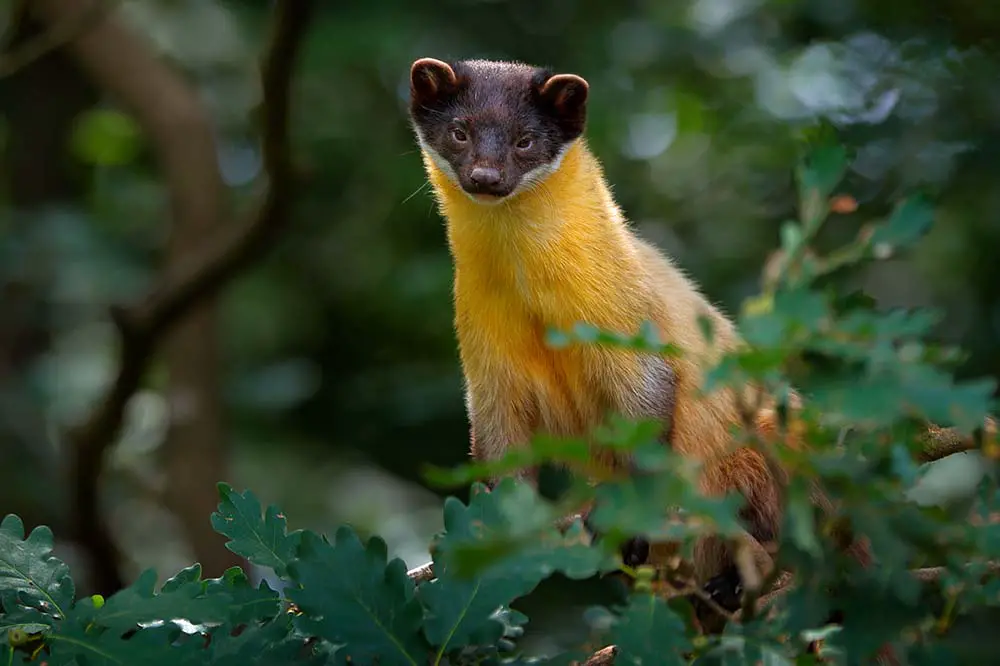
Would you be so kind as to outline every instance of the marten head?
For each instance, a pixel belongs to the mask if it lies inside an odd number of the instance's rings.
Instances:
[[[574,74],[554,74],[547,70],[517,63],[474,60],[449,63],[430,58],[421,58],[411,66],[410,116],[420,145],[442,171],[475,200],[485,203],[495,203],[537,184],[556,169],[570,144],[582,134],[585,124],[588,83]]]

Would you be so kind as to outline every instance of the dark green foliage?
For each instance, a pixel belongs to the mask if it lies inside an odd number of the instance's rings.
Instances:
[[[578,522],[562,534],[552,525],[554,516],[529,488],[506,479],[491,494],[481,485],[474,486],[471,502],[467,507],[453,497],[446,501],[444,511],[445,533],[436,545],[434,563],[437,579],[420,587],[419,596],[429,612],[425,627],[426,636],[432,644],[446,651],[456,646],[496,642],[504,634],[503,618],[493,617],[497,610],[528,594],[544,579],[557,571],[575,579],[590,577],[601,571],[613,570],[617,565],[605,552],[589,547],[583,536],[583,526]]]
[[[656,663],[667,665],[685,664],[689,661],[683,655],[693,648],[685,624],[679,615],[662,599],[647,593],[636,592],[628,605],[619,615],[608,615],[607,619],[612,626],[607,634],[607,643],[616,645],[619,651],[615,663],[640,665],[641,664]]]
[[[283,575],[299,544],[301,532],[286,533],[286,519],[276,506],[269,506],[262,518],[260,503],[254,495],[234,493],[228,484],[219,484],[223,499],[220,512],[212,515],[212,525],[219,533],[231,538],[226,547],[255,564],[273,569],[279,575]]]
[[[671,581],[619,566],[617,544],[636,533],[679,544],[684,555],[700,537],[741,538],[740,497],[706,498],[697,491],[698,465],[654,444],[659,425],[615,419],[593,434],[594,445],[632,452],[642,475],[586,483],[576,474],[588,460],[588,443],[543,437],[505,459],[435,474],[436,480],[459,483],[545,461],[568,465],[570,479],[563,495],[550,501],[525,484],[506,479],[490,492],[475,482],[468,505],[453,497],[444,502],[444,530],[433,544],[435,579],[416,584],[378,536],[364,542],[345,526],[330,540],[309,531],[288,531],[284,515],[274,505],[264,509],[255,495],[220,484],[221,503],[211,520],[233,551],[274,572],[285,584],[283,596],[263,584],[255,588],[238,568],[217,579],[203,580],[198,564],[185,569],[155,590],[155,573],[146,571],[129,587],[110,597],[77,600],[67,566],[51,556],[52,534],[38,527],[25,539],[21,519],[9,515],[0,527],[0,623],[7,637],[3,664],[29,658],[52,665],[339,664],[417,665],[430,664],[568,663],[610,643],[617,646],[617,664],[809,664],[808,643],[823,638],[822,654],[834,663],[865,663],[886,643],[911,664],[983,664],[997,655],[1000,583],[990,562],[1000,559],[1000,493],[996,484],[996,444],[922,466],[915,461],[921,424],[926,419],[970,433],[981,424],[992,406],[993,381],[956,381],[945,366],[957,353],[925,342],[935,318],[928,312],[879,312],[863,293],[840,297],[817,280],[842,266],[886,256],[918,240],[933,219],[931,204],[919,197],[906,199],[884,221],[826,257],[809,251],[847,166],[847,153],[836,146],[820,145],[799,169],[802,218],[783,227],[781,270],[767,280],[762,295],[748,301],[738,320],[747,348],[722,358],[706,380],[706,390],[755,380],[779,398],[793,385],[807,400],[801,418],[809,445],[804,451],[775,445],[765,453],[791,473],[777,564],[794,575],[794,587],[759,610],[749,594],[741,622],[729,621],[722,635],[699,635],[688,602],[671,593]],[[586,643],[537,655],[519,641],[531,619],[511,607],[556,573],[574,584],[619,570],[637,581],[624,604],[585,609],[567,594],[566,624],[587,620],[590,636]],[[583,324],[550,337],[556,345],[589,344],[623,345],[643,352],[684,353],[642,331],[636,336],[606,333]],[[841,550],[832,535],[835,521],[869,537],[877,564],[865,569]],[[579,520],[561,533],[553,521],[588,502],[596,503],[589,520],[602,538],[593,544]],[[817,512],[810,498],[816,485],[837,503],[831,515]],[[917,579],[910,569],[941,566],[935,580]],[[825,625],[834,609],[844,614],[842,627]],[[746,446],[761,445],[746,433]]]
[[[17,516],[9,515],[0,524],[0,601],[6,615],[22,612],[29,616],[37,614],[51,619],[63,619],[75,596],[75,589],[68,567],[52,555],[53,535],[47,527],[39,526],[25,540],[23,523]]]
[[[290,591],[290,599],[304,613],[296,618],[296,626],[335,644],[346,644],[345,652],[360,663],[417,664],[428,648],[421,635],[422,610],[414,595],[414,583],[407,577],[405,564],[397,558],[387,563],[386,545],[379,537],[372,537],[366,547],[348,527],[338,529],[334,545],[314,534],[308,533],[303,538],[297,558],[289,569],[290,577],[304,587]]]

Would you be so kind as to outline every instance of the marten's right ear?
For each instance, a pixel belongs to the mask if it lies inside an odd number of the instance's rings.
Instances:
[[[412,64],[410,73],[411,95],[413,102],[423,106],[430,106],[444,96],[453,93],[457,87],[457,77],[452,67],[445,62],[432,58],[422,58],[417,60]]]
[[[586,104],[589,88],[587,81],[578,75],[570,74],[557,74],[536,82],[535,92],[537,103],[559,123],[567,139],[574,139],[583,132],[586,116]]]

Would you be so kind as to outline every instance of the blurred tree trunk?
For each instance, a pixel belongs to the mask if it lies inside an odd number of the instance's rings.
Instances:
[[[242,564],[241,559],[223,546],[226,540],[212,529],[210,518],[219,501],[216,484],[227,478],[228,451],[221,378],[217,298],[213,297],[202,301],[187,314],[164,339],[162,356],[168,376],[166,394],[170,411],[169,427],[161,456],[167,481],[165,500],[169,508],[182,524],[189,545],[206,576],[218,576],[229,567]],[[203,202],[203,210],[214,211],[213,215],[179,217],[174,222],[166,257],[165,272],[178,271],[189,255],[196,254],[202,242],[218,230],[214,227],[225,219],[225,203],[220,195],[226,191],[217,167],[212,185],[203,189],[214,194],[211,201]]]
[[[6,122],[6,133],[0,165],[0,176],[10,208],[2,230],[14,252],[0,263],[0,458],[20,461],[0,478],[0,504],[5,512],[19,513],[29,529],[43,523],[53,528],[57,534],[68,535],[60,459],[46,444],[48,437],[44,408],[25,391],[25,375],[51,347],[52,306],[49,297],[55,267],[48,260],[40,217],[57,206],[78,206],[86,191],[89,167],[74,159],[69,149],[75,118],[98,101],[98,91],[63,49],[55,49],[0,77],[0,113]],[[44,28],[29,16],[22,2],[11,13],[9,28],[3,37],[0,52],[6,57],[40,34]]]
[[[224,547],[225,539],[211,528],[210,516],[218,504],[217,482],[227,479],[228,451],[221,378],[217,297],[202,300],[185,315],[164,339],[162,356],[168,376],[166,394],[170,410],[169,426],[162,453],[162,462],[166,477],[165,503],[182,524],[188,543],[207,576],[218,576],[229,567],[244,564],[240,558]],[[186,260],[197,253],[206,238],[212,238],[227,217],[226,191],[215,155],[217,146],[212,139],[207,111],[198,114],[204,121],[205,145],[198,161],[203,167],[200,178],[209,179],[200,189],[204,199],[198,207],[199,215],[175,216],[163,270],[167,273],[183,272]],[[196,96],[193,86],[189,94]]]
[[[118,436],[126,403],[141,382],[148,354],[162,349],[169,373],[168,399],[171,406],[171,422],[163,452],[167,484],[164,502],[180,520],[190,544],[207,573],[216,574],[241,560],[224,548],[222,539],[211,530],[210,514],[217,504],[215,484],[224,474],[225,463],[216,338],[214,301],[201,301],[175,322],[156,322],[164,336],[162,347],[158,330],[136,332],[123,327],[123,355],[118,376],[92,415],[69,436],[74,448],[76,520],[82,537],[92,541],[89,553],[99,568],[97,585],[105,595],[114,592],[122,583],[117,567],[120,555],[100,515],[98,498],[103,456]],[[171,237],[162,274],[165,284],[189,272],[188,259],[227,217],[226,205],[227,191],[220,174],[210,115],[193,88],[175,69],[163,62],[147,39],[100,2],[96,6],[80,0],[32,0],[26,5],[53,33],[62,26],[80,27],[68,36],[67,49],[90,81],[134,116],[149,138],[170,194]],[[96,11],[98,20],[86,22]]]
[[[168,506],[182,523],[189,543],[206,576],[218,576],[228,567],[241,564],[241,559],[224,547],[225,540],[212,529],[210,518],[218,503],[216,483],[227,478],[227,435],[225,426],[220,363],[217,300],[212,298],[198,305],[165,340],[163,355],[169,377],[167,392],[170,409],[170,423],[163,453],[164,466],[168,482],[165,495]],[[170,264],[181,262],[209,232],[189,224],[175,230],[167,259]]]

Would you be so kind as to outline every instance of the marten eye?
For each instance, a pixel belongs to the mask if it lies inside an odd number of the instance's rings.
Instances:
[[[526,150],[530,149],[533,145],[533,138],[530,136],[524,136],[515,143],[515,147],[520,150]]]
[[[465,131],[460,128],[452,128],[451,133],[452,138],[458,143],[463,143],[467,141],[468,137]]]

